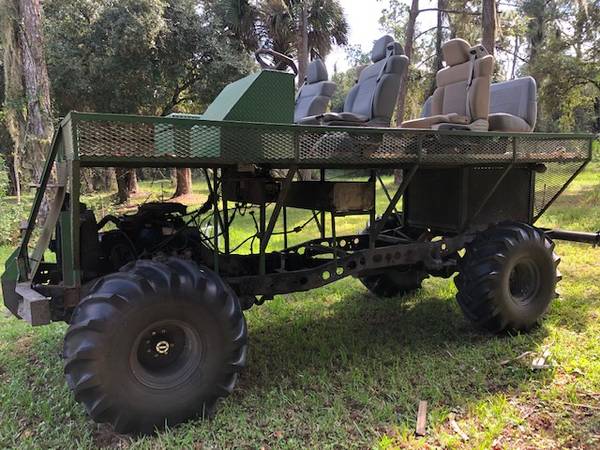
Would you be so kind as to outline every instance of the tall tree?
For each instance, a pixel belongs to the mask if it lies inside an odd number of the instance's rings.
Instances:
[[[413,54],[414,39],[416,26],[416,21],[419,14],[419,0],[412,0],[407,22],[406,26],[405,43],[404,51],[409,60],[412,58]],[[404,71],[401,78],[400,89],[397,101],[397,121],[398,127],[403,122],[405,113],[405,102],[409,84],[408,71]]]
[[[496,14],[497,9],[496,4],[496,0],[482,0],[482,44],[486,49],[490,55],[494,55],[495,51],[497,15]]]
[[[412,0],[409,8],[405,3],[398,0],[390,0],[387,6],[382,12],[382,16],[379,21],[382,27],[395,36],[396,40],[400,42],[404,42],[404,53],[408,57],[411,64],[408,70],[402,75],[396,109],[398,127],[402,122],[406,115],[406,106],[410,80],[415,66],[414,61],[414,52],[416,37],[417,19],[421,11],[419,5],[419,0]]]
[[[73,109],[138,114],[166,115],[172,112],[202,112],[222,88],[231,81],[245,75],[252,67],[251,61],[233,30],[224,28],[218,13],[207,3],[196,0],[125,0],[118,2],[107,0],[46,0],[48,11],[46,26],[48,37],[48,58],[56,105],[63,114]],[[126,201],[131,188],[136,186],[134,172],[116,171],[120,201]],[[191,191],[191,173],[184,169],[179,171],[177,193]]]
[[[446,10],[447,6],[447,0],[438,0],[437,7],[437,21],[435,31],[435,60],[432,71],[436,73],[443,68],[443,62],[442,47],[445,36],[444,31],[444,22],[447,16]],[[436,88],[436,78],[432,76],[429,90],[427,93],[427,97],[431,96],[434,92]]]
[[[331,51],[333,45],[346,45],[348,41],[348,25],[341,4],[339,0],[258,0],[251,8],[246,0],[212,0],[215,9],[221,13],[226,25],[237,33],[236,35],[245,37],[244,41],[247,45],[253,43],[266,46],[278,52],[298,59],[299,72],[298,81],[302,84],[309,59],[319,56],[325,58]],[[250,37],[254,32],[255,38]]]
[[[17,174],[16,185],[17,195],[20,199],[20,182],[18,168],[24,168],[29,176],[36,180],[40,178],[46,155],[46,150],[52,136],[53,130],[48,74],[44,54],[41,4],[39,0],[2,0],[2,21],[4,50],[5,82],[5,118],[14,146],[14,166]]]

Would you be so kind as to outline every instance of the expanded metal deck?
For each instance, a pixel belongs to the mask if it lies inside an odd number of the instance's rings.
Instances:
[[[71,132],[73,147],[72,157],[81,161],[82,166],[97,165],[147,165],[200,167],[210,165],[254,164],[278,167],[296,166],[301,167],[363,167],[399,166],[417,163],[424,165],[474,165],[496,163],[584,162],[590,158],[593,135],[531,133],[527,134],[483,133],[453,131],[449,132],[387,128],[341,127],[324,127],[233,122],[218,122],[192,119],[96,114],[71,113],[62,124]]]
[[[536,164],[535,194],[535,214],[540,213],[570,182],[591,158],[594,135],[580,134],[511,133],[414,130],[392,128],[324,127],[217,121],[196,119],[77,113],[68,114],[62,124],[63,157],[68,160],[79,160],[81,167],[103,166],[134,167],[221,167],[243,164],[252,164],[278,168],[362,168],[383,169],[402,168],[416,165],[442,167],[473,166],[479,167]]]

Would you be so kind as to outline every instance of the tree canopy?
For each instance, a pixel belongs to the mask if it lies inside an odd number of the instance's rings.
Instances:
[[[167,114],[176,110],[203,110],[226,84],[246,74],[253,67],[249,56],[241,50],[240,43],[227,32],[217,14],[197,0],[124,0],[117,2],[110,0],[49,0],[45,2],[46,12],[45,25],[49,73],[52,80],[55,107],[62,114],[75,109],[126,113]]]

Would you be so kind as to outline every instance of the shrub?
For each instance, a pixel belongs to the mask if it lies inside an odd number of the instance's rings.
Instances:
[[[0,155],[0,245],[13,244],[18,237],[19,223],[22,213],[22,207],[14,202],[7,199],[8,185],[9,181],[7,172],[2,155]]]

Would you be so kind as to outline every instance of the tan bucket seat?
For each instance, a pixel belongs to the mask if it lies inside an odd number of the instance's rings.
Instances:
[[[472,46],[463,39],[452,39],[444,44],[442,48],[443,56],[447,66],[436,73],[436,83],[437,87],[431,99],[430,116],[403,122],[401,126],[405,128],[434,129],[464,129],[478,131],[488,131],[488,120],[490,101],[490,92],[491,76],[493,71],[494,59],[481,45]]]

